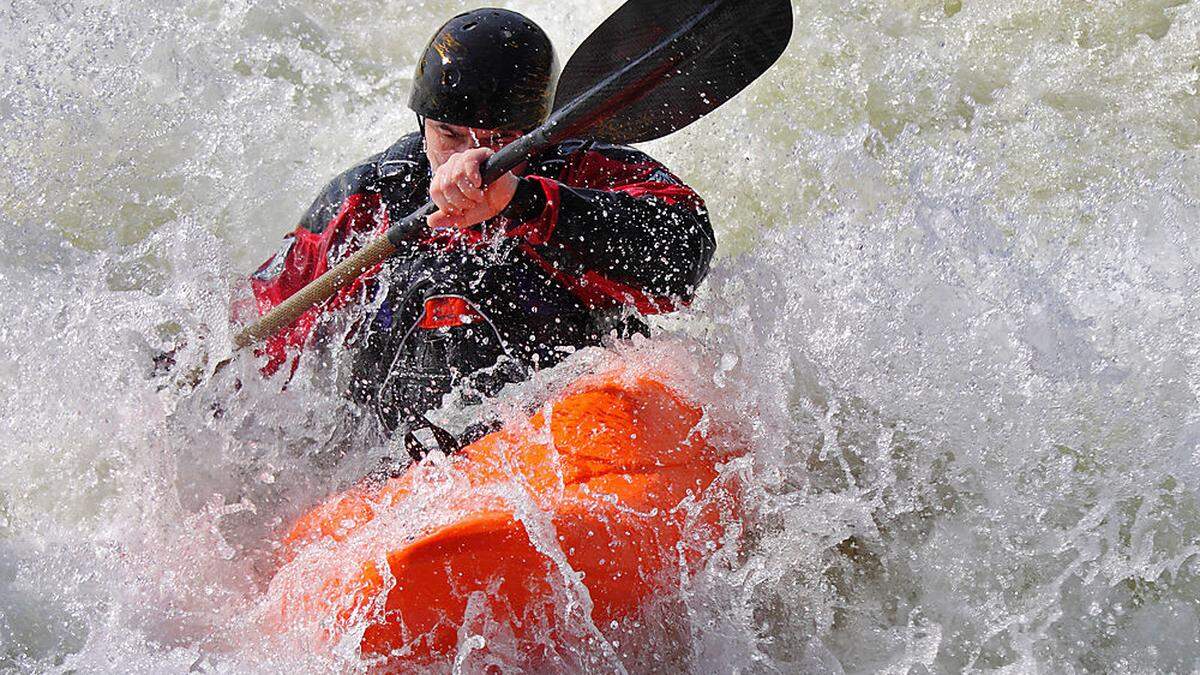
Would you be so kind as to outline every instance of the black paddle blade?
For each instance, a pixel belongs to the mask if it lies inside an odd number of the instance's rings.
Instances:
[[[630,0],[605,21],[573,54],[559,81],[551,122],[556,138],[574,134],[615,143],[637,143],[659,138],[688,125],[725,103],[768,69],[781,56],[792,34],[793,20],[790,0]]]

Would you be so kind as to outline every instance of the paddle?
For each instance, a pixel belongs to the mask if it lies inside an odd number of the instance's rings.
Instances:
[[[685,127],[726,102],[767,70],[782,55],[792,32],[791,0],[628,0],[583,42],[565,67],[559,81],[553,112],[543,125],[494,154],[485,165],[482,178],[489,184],[543,149],[570,138],[588,138],[622,144],[650,141]],[[431,201],[378,238],[288,298],[233,338],[238,349],[269,337],[385,259],[426,226],[425,219],[437,209]]]

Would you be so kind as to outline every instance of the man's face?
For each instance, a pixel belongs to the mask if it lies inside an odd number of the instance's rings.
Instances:
[[[434,120],[426,119],[425,126],[426,152],[434,172],[453,155],[476,148],[485,147],[497,151],[521,137],[522,133],[514,131],[500,131],[480,129],[449,124]]]

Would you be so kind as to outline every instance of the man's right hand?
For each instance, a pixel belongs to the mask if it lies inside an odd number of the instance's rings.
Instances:
[[[430,216],[428,222],[432,228],[467,228],[495,217],[508,206],[516,192],[520,180],[510,172],[485,188],[481,188],[482,182],[481,173],[484,162],[493,155],[494,151],[488,148],[477,148],[453,155],[436,170],[431,183],[430,194],[439,211]]]

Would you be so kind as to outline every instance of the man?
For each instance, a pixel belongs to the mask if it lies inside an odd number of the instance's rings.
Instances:
[[[554,50],[546,34],[528,18],[509,10],[479,9],[453,18],[434,35],[417,66],[410,103],[422,128],[334,179],[317,199],[280,251],[251,278],[260,313],[267,311],[431,198],[440,209],[428,219],[429,227],[385,263],[267,345],[271,372],[286,362],[290,350],[304,345],[321,312],[351,304],[370,308],[348,342],[353,361],[350,397],[376,414],[388,432],[424,425],[424,417],[453,389],[484,397],[612,334],[623,337],[646,330],[638,315],[670,311],[689,300],[707,271],[716,244],[702,200],[657,161],[634,149],[574,139],[549,149],[488,186],[481,186],[480,167],[493,153],[544,122],[550,112],[557,72]]]

